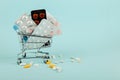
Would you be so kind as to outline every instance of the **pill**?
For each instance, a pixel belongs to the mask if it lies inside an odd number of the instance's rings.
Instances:
[[[57,66],[54,64],[49,64],[49,66],[48,67],[53,69],[54,68]]]
[[[74,58],[73,60],[72,58],[71,62],[75,62]]]
[[[61,72],[62,70],[62,68],[60,67],[56,67],[57,72]]]
[[[80,63],[80,58],[75,58],[76,61]]]
[[[23,68],[29,68],[33,65],[29,64],[26,64],[26,66],[25,64]]]
[[[64,60],[60,60],[59,63],[64,63]]]
[[[26,65],[26,63],[20,63],[20,66],[22,66]]]
[[[32,66],[39,67],[39,64],[35,64]]]

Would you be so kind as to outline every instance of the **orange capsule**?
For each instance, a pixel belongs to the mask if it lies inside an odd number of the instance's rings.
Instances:
[[[52,69],[56,67],[56,65],[54,64],[49,64],[49,68],[53,68]]]
[[[25,68],[29,68],[33,65],[30,64],[27,64],[23,67]]]

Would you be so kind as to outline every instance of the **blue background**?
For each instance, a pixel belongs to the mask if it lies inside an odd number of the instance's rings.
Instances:
[[[120,1],[118,0],[4,0],[0,1],[0,37],[1,35],[0,42],[0,80],[120,80],[120,21]],[[44,8],[57,18],[60,23],[61,23],[62,35],[54,37],[53,40],[52,47],[48,50],[52,54],[63,54],[65,59],[66,59],[72,56],[81,58],[81,62],[80,64],[74,63],[70,63],[66,62],[66,63],[59,65],[63,68],[63,72],[59,73],[57,73],[54,71],[50,70],[44,65],[37,69],[33,67],[29,69],[24,69],[19,66],[16,65],[16,56],[19,51],[20,46],[19,43],[18,36],[14,30],[13,29],[14,22],[18,19],[18,17],[25,13],[31,14],[30,13],[30,11],[36,9],[42,9],[40,8]]]

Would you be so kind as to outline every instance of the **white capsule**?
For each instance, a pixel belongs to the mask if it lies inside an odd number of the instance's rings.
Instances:
[[[56,68],[57,70],[60,69],[61,69],[61,68],[57,66]]]
[[[22,66],[26,65],[26,63],[20,63],[20,66]]]
[[[32,66],[39,67],[39,64],[35,64]]]
[[[63,70],[57,70],[57,72],[61,72]]]
[[[80,58],[75,58],[75,60],[80,60]]]
[[[64,60],[60,60],[59,63],[64,63]]]
[[[73,60],[72,58],[71,62],[75,62],[74,58]]]
[[[57,72],[61,72],[62,70],[62,68],[60,67],[56,67]]]
[[[76,58],[74,59],[78,62],[80,62],[80,58]]]

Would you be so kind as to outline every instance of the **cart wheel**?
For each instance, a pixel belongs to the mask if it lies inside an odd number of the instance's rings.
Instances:
[[[24,59],[26,57],[26,53],[23,53],[22,56]]]
[[[44,59],[50,59],[50,57],[48,56],[44,56]]]
[[[45,63],[48,62],[48,60],[44,60],[43,63],[47,64]]]
[[[18,58],[17,63],[19,66],[21,62],[22,63],[21,59],[19,59]]]
[[[50,57],[48,56],[45,57],[48,59],[50,59]]]

